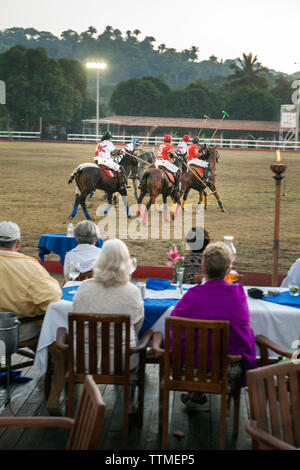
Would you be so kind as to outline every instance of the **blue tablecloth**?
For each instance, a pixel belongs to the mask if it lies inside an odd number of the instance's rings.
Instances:
[[[38,244],[40,261],[44,261],[44,256],[52,252],[59,255],[60,259],[60,263],[63,265],[64,264],[65,254],[69,251],[77,246],[77,242],[75,237],[67,237],[67,233],[58,233],[54,234],[43,234],[40,238]],[[97,247],[101,247],[103,243],[102,239],[98,238],[96,245]]]
[[[139,333],[140,338],[145,330],[152,327],[152,326],[168,308],[175,305],[179,300],[178,298],[154,299],[146,298],[144,301],[144,320],[143,324]],[[72,301],[78,286],[63,287],[62,290],[63,294],[61,299]],[[169,290],[174,290],[174,286],[170,286]]]
[[[263,300],[270,302],[271,302],[296,308],[300,308],[300,296],[291,296],[288,291],[284,291],[275,296],[265,296],[264,295]]]

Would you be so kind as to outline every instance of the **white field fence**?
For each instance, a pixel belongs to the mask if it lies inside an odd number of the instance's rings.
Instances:
[[[0,139],[17,140],[32,139],[36,139],[40,140],[40,132],[35,132],[17,131],[0,131]]]
[[[276,149],[287,150],[300,150],[300,142],[272,140],[253,140],[231,139],[212,139],[208,138],[202,139],[200,137],[199,142],[202,144],[213,145],[219,148],[238,149],[268,149],[272,150]],[[117,145],[124,145],[131,142],[135,139],[139,139],[143,145],[152,146],[157,146],[163,142],[163,137],[152,137],[132,135],[130,136],[125,136],[113,135],[112,141]],[[69,141],[91,143],[99,141],[96,137],[96,135],[90,134],[67,134],[67,140]],[[181,141],[181,138],[172,137],[172,145],[175,146]]]
[[[222,139],[199,138],[201,144],[213,145],[219,148],[230,149],[245,149],[268,150],[275,150],[277,149],[295,151],[300,151],[300,142],[277,140],[264,140]],[[163,137],[144,136],[132,135],[113,135],[113,142],[117,145],[124,145],[131,142],[135,139],[139,139],[144,146],[156,147],[163,142]],[[0,140],[40,140],[40,132],[12,131],[0,131]],[[99,140],[95,134],[67,134],[67,142],[97,143]],[[172,137],[172,143],[175,148],[181,140],[179,137]],[[49,140],[49,142],[55,142],[55,140]]]

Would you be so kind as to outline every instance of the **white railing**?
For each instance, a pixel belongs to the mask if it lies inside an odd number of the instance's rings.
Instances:
[[[220,148],[243,149],[267,149],[296,150],[300,150],[300,142],[291,141],[269,140],[253,140],[231,139],[221,139],[199,138],[200,143],[205,143],[209,145],[215,145]],[[163,137],[139,136],[134,135],[128,136],[113,135],[113,142],[116,144],[125,144],[130,142],[134,139],[139,139],[143,145],[156,146],[163,142]],[[67,139],[68,141],[92,143],[97,141],[96,135],[92,134],[68,134]],[[176,146],[181,140],[182,138],[172,137],[172,144]]]
[[[0,139],[14,139],[12,140],[18,139],[22,140],[23,139],[40,139],[40,132],[17,131],[0,131]]]

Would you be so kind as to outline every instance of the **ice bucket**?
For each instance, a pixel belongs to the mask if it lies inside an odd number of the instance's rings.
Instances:
[[[16,313],[8,312],[0,312],[0,340],[5,343],[5,356],[9,356],[16,352],[18,348],[19,336],[19,325],[20,323],[18,319],[18,315]]]

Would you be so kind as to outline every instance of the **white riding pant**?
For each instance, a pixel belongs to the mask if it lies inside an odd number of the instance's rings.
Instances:
[[[155,163],[155,167],[158,168],[159,166],[163,166],[164,167],[168,170],[173,173],[175,173],[177,172],[179,168],[175,165],[173,164],[169,161],[165,159],[157,159]]]
[[[118,171],[119,171],[120,167],[121,166],[112,159],[113,158],[105,157],[95,157],[95,161],[96,163],[104,165],[113,170]]]
[[[195,158],[193,159],[189,161],[188,160],[188,165],[192,165],[191,164],[204,168],[205,168],[209,166],[209,163],[203,160],[202,160]]]

